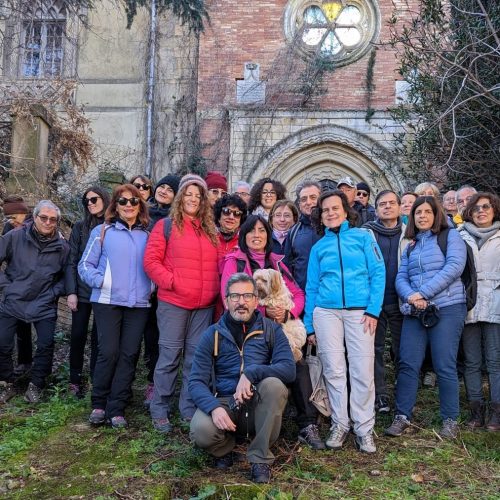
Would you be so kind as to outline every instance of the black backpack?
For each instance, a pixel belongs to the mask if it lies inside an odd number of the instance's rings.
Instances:
[[[467,311],[469,311],[475,306],[477,299],[477,275],[472,248],[464,241],[466,248],[466,263],[463,271],[461,277],[465,290]],[[447,254],[447,242],[448,234],[451,228],[448,227],[440,232],[437,237],[437,243],[445,258]],[[411,251],[415,248],[415,244],[409,244],[407,247],[407,255],[409,258]]]

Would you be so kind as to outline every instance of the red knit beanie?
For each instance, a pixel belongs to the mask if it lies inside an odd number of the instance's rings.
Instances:
[[[218,172],[208,172],[205,179],[208,189],[221,189],[227,192],[227,181],[225,177]]]

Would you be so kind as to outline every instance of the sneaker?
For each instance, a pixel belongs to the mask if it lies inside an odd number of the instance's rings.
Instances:
[[[431,371],[425,373],[423,380],[423,385],[427,387],[435,387],[437,379],[437,377],[435,373]]]
[[[22,363],[18,365],[14,368],[13,372],[15,376],[19,377],[26,374],[30,371],[32,367],[32,363]]]
[[[144,399],[143,404],[145,408],[149,409],[151,401],[152,401],[154,392],[154,385],[153,383],[149,383],[145,391]]]
[[[327,448],[334,450],[340,450],[342,447],[350,431],[346,431],[336,424],[335,423],[332,427],[329,435],[325,442]]]
[[[376,397],[375,404],[375,411],[379,413],[389,413],[390,411],[390,406],[389,399],[386,395],[381,395]]]
[[[173,427],[168,418],[153,418],[152,421],[153,426],[155,430],[161,433],[166,434],[172,431]]]
[[[268,464],[260,463],[253,463],[251,466],[251,480],[256,483],[269,483],[271,476],[271,469]]]
[[[325,449],[325,445],[320,436],[318,426],[314,424],[310,424],[310,425],[300,430],[298,434],[298,440],[303,443],[306,444],[315,450],[320,450]]]
[[[37,386],[31,382],[30,382],[24,396],[24,400],[29,403],[39,403],[41,398],[42,393],[42,389]]]
[[[113,429],[121,429],[125,428],[129,425],[128,424],[126,420],[123,416],[115,416],[110,419],[111,425]]]
[[[214,462],[214,466],[216,469],[223,470],[227,470],[231,467],[232,467],[234,463],[233,454],[234,453],[230,452],[229,453],[221,457],[215,457]]]
[[[442,438],[452,439],[456,439],[459,431],[459,427],[457,421],[450,418],[448,418],[443,421],[443,424],[439,434]]]
[[[364,453],[376,453],[376,448],[372,432],[363,436],[355,436],[355,442],[356,448],[360,451]]]
[[[390,427],[384,430],[385,435],[394,437],[398,437],[402,435],[405,430],[410,426],[410,421],[403,415],[396,415]]]
[[[14,384],[3,381],[0,381],[0,404],[6,403],[9,400],[14,396],[16,392],[15,393]]]
[[[95,425],[101,425],[105,423],[105,411],[102,409],[93,409],[90,415],[88,420],[90,424]]]

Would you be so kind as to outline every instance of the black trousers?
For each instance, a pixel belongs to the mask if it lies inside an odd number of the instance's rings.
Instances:
[[[93,409],[104,409],[108,418],[124,415],[125,407],[132,393],[131,389],[135,374],[143,334],[150,308],[133,308],[104,304],[92,303],[95,318],[97,326],[98,350],[96,365],[94,371],[93,389],[91,399]]]
[[[385,376],[385,365],[384,361],[385,341],[387,328],[389,328],[391,336],[391,359],[393,360],[395,371],[395,379],[397,379],[399,360],[399,350],[402,326],[403,322],[403,316],[400,311],[398,304],[391,304],[387,305],[383,305],[381,313],[378,320],[375,336],[375,365],[374,372],[376,396],[389,396]]]
[[[296,420],[299,430],[304,428],[311,424],[315,424],[318,416],[318,412],[314,405],[309,400],[313,390],[310,377],[309,368],[303,357],[301,360],[296,363],[296,378],[290,387],[292,396],[297,412]]]
[[[77,311],[72,312],[72,320],[70,344],[70,383],[80,385],[82,382],[82,374],[83,370],[85,346],[87,341],[89,321],[92,310],[92,305],[87,302],[81,302],[79,299]],[[90,376],[92,381],[97,357],[97,326],[94,318],[91,333]]]
[[[144,333],[144,360],[148,371],[147,376],[148,382],[153,383],[154,381],[154,373],[159,354],[159,331],[157,323],[157,317],[156,313],[158,305],[158,301],[155,293],[151,299],[151,307],[149,310],[149,314]]]
[[[31,382],[42,389],[45,385],[45,380],[47,376],[51,374],[54,348],[54,335],[56,323],[56,317],[33,322],[37,335],[36,348],[31,375]],[[11,381],[13,378],[13,361],[12,356],[14,348],[14,340],[18,326],[18,319],[5,313],[0,313],[0,381]]]
[[[23,321],[18,320],[17,329],[17,350],[18,364],[31,364],[33,360],[33,356],[32,351],[33,347],[32,343],[31,324]]]

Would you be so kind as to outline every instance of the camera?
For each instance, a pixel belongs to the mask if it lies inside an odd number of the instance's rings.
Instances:
[[[440,318],[439,313],[439,309],[434,303],[429,301],[426,308],[422,310],[418,309],[411,305],[411,315],[418,318],[423,326],[427,328],[432,328],[438,323]]]

